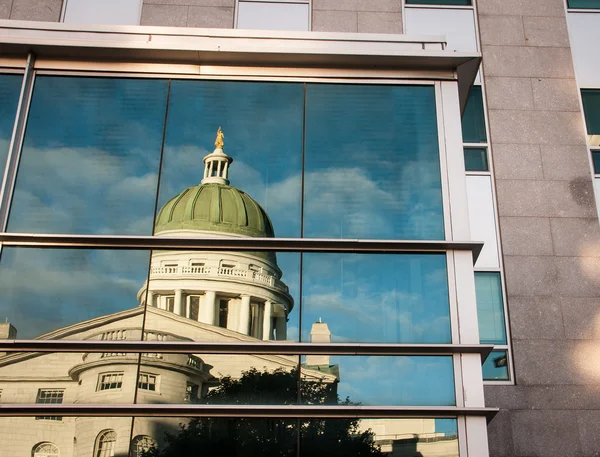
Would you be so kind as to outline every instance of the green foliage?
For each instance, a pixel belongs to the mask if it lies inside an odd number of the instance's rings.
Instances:
[[[154,449],[145,453],[145,457],[190,457],[194,456],[211,457],[296,457],[299,445],[300,457],[360,457],[385,456],[373,442],[373,434],[370,430],[361,432],[358,427],[359,419],[308,419],[216,418],[195,418],[183,426],[177,434],[166,434],[166,446],[161,450]],[[302,381],[298,393],[298,370],[286,371],[282,369],[273,371],[252,369],[242,373],[239,379],[228,377],[221,378],[219,385],[198,402],[209,404],[234,404],[287,405],[298,404],[300,394],[303,404],[324,405],[352,405],[348,398],[340,402],[337,396],[336,384],[314,381]]]

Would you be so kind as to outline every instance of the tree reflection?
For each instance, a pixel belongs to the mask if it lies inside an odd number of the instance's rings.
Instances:
[[[247,457],[262,455],[273,457],[304,456],[308,457],[385,456],[374,442],[374,435],[371,430],[359,431],[359,419],[312,419],[308,420],[239,418],[194,418],[187,424],[183,425],[177,434],[166,433],[165,444],[162,450],[154,449],[147,451],[145,457],[178,457],[195,456],[199,453],[206,457],[226,456]],[[263,404],[289,405],[298,403],[300,398],[304,404],[325,405],[352,404],[349,398],[340,401],[337,394],[337,383],[328,383],[321,381],[299,381],[301,375],[298,370],[286,371],[282,369],[260,371],[252,367],[237,380],[228,376],[221,378],[219,385],[197,402],[207,404]]]

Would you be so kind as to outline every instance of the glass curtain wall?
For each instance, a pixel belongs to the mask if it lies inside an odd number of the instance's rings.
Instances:
[[[213,238],[284,238],[444,240],[444,224],[434,85],[344,85],[54,76],[44,75],[36,78],[6,231],[20,233]],[[0,260],[1,314],[6,316],[7,338],[117,341],[249,343],[306,342],[414,344],[452,342],[446,253],[359,254],[187,249],[49,249],[43,243],[34,247],[4,247]],[[230,353],[107,353],[8,355],[0,357],[0,387],[3,403],[35,403],[48,397],[64,403],[156,403],[216,405],[456,406],[453,356],[361,356]],[[229,419],[138,418],[128,430],[99,419],[57,418],[36,420],[24,418],[0,426],[0,441],[30,422],[52,449],[65,431],[77,437],[77,448],[92,447],[97,456],[120,450],[139,456],[158,447],[162,456],[179,455],[192,444],[229,450],[226,455],[253,455],[251,449],[273,449],[269,455],[306,455],[314,449],[332,449],[337,442],[347,455],[383,455],[401,448],[424,455],[458,455],[456,419]],[[22,382],[26,372],[45,369],[45,377]],[[36,443],[25,441],[29,452],[35,452]]]

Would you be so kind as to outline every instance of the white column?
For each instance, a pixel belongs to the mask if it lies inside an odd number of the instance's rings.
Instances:
[[[276,339],[279,340],[286,340],[287,338],[287,325],[286,321],[287,319],[285,315],[283,316],[277,316],[276,319]]]
[[[154,306],[154,292],[148,290],[146,300],[146,305],[150,307],[153,306]]]
[[[240,312],[238,329],[237,331],[243,334],[247,335],[249,334],[250,320],[250,296],[246,295],[242,295],[241,298]]]
[[[270,301],[266,301],[264,305],[263,324],[263,329],[262,340],[271,340],[271,326],[272,328],[271,322],[272,304]]]
[[[181,316],[183,313],[183,291],[179,289],[175,290],[174,309],[174,313],[177,315]]]
[[[206,291],[203,302],[200,308],[200,313],[199,313],[201,317],[200,321],[211,325],[215,325],[215,319],[216,311],[215,313],[216,301],[216,293],[213,291]]]

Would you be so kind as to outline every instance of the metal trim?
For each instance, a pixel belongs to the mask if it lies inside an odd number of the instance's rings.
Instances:
[[[490,420],[498,413],[499,408],[482,407],[418,406],[337,406],[315,405],[227,405],[169,404],[66,404],[52,405],[30,404],[0,404],[0,417],[62,416],[67,417],[137,417],[141,416],[166,417],[204,417],[289,418],[354,418],[358,419],[371,418],[454,418],[458,416],[483,416]]]
[[[167,341],[163,342],[118,340],[114,341],[88,340],[0,340],[0,352],[41,352],[45,353],[68,352],[84,352],[91,353],[114,352],[133,353],[142,352],[179,353],[223,354],[260,354],[283,355],[302,355],[306,354],[323,355],[449,355],[459,353],[480,354],[483,362],[493,349],[493,345],[479,344],[388,344],[366,343],[304,343],[282,342],[225,342]]]
[[[456,241],[384,240],[341,239],[293,238],[210,238],[151,236],[114,236],[92,235],[0,233],[0,242],[5,246],[64,248],[136,249],[203,250],[253,251],[257,250],[283,252],[313,252],[368,253],[376,254],[410,252],[445,252],[451,250],[472,251],[474,263],[483,248],[483,242],[471,241],[466,242]]]

